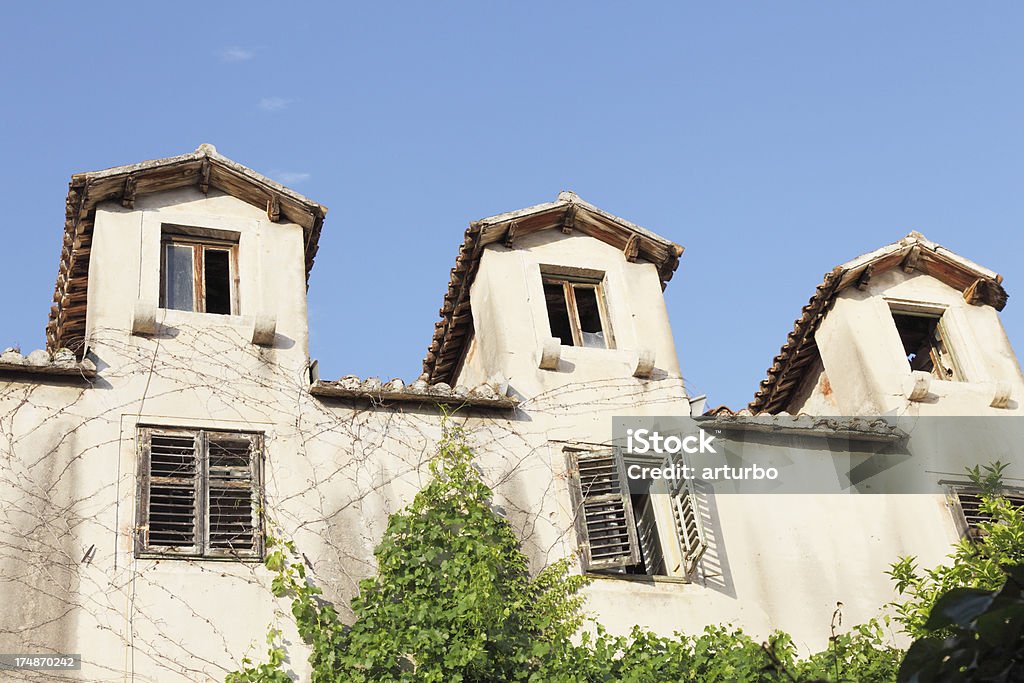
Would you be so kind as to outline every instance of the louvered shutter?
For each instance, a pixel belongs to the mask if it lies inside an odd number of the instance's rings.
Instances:
[[[201,464],[198,434],[194,432],[162,430],[144,428],[139,430],[139,442],[142,448],[141,467],[143,474],[139,511],[139,544],[142,551],[176,554],[197,554],[201,552],[200,506]]]
[[[967,537],[973,540],[980,537],[984,534],[977,524],[981,522],[992,522],[992,517],[981,510],[983,492],[975,488],[955,488],[953,492],[967,527]],[[1020,509],[1024,509],[1024,494],[1011,492],[1003,492],[998,495],[1007,499],[1011,505]]]
[[[206,508],[206,556],[254,556],[259,554],[261,549],[259,493],[260,438],[255,435],[209,432],[205,433],[207,461]]]
[[[640,559],[637,535],[623,464],[612,449],[597,451],[566,450],[570,477],[570,490],[573,500],[575,524],[580,543],[584,570],[622,567],[637,564]]]
[[[678,479],[673,481],[670,493],[671,505],[681,552],[683,560],[683,572],[688,575],[693,572],[707,548],[701,515],[691,480]]]

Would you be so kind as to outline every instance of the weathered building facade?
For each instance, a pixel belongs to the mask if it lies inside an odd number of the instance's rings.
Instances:
[[[72,177],[64,244],[45,352],[0,354],[0,483],[5,511],[0,519],[0,651],[82,653],[82,671],[16,675],[87,680],[221,680],[246,654],[258,656],[268,624],[287,625],[260,560],[267,530],[295,539],[324,590],[343,610],[363,577],[373,573],[373,550],[391,513],[403,507],[424,482],[445,405],[468,429],[481,466],[536,567],[570,554],[598,578],[588,588],[588,611],[617,632],[639,623],[664,633],[731,621],[758,635],[782,627],[807,647],[821,647],[836,600],[845,602],[848,624],[870,619],[893,594],[883,570],[901,554],[916,554],[924,564],[940,561],[959,534],[955,506],[939,496],[795,496],[772,498],[667,496],[663,502],[627,501],[609,517],[636,525],[629,534],[586,516],[589,486],[600,483],[614,416],[699,415],[704,404],[686,393],[662,292],[680,261],[682,247],[563,192],[554,202],[474,222],[465,232],[421,377],[416,382],[319,378],[308,352],[306,286],[327,209],[204,147],[188,155]],[[1019,415],[1024,379],[997,316],[1006,299],[999,276],[915,235],[831,271],[810,301],[751,406],[754,412],[830,415]],[[305,670],[301,646],[291,632],[294,671]]]

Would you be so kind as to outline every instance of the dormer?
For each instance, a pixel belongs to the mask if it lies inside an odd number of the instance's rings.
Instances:
[[[1019,411],[1024,394],[1024,378],[998,316],[1008,299],[1000,275],[913,232],[899,241],[852,260],[828,272],[806,306],[750,406],[752,411],[854,415],[873,414],[904,415],[1006,414]]]
[[[678,265],[683,247],[597,208],[570,192],[561,192],[555,201],[476,221],[466,231],[423,370],[430,381],[470,386],[499,377],[528,392],[573,383],[607,380],[642,381],[654,378],[680,378],[679,366],[662,292]]]
[[[48,351],[70,347],[80,358],[89,346],[102,345],[102,337],[161,337],[169,341],[177,330],[230,330],[240,343],[272,347],[277,343],[306,354],[305,290],[327,208],[217,153],[213,145],[201,145],[194,153],[72,176],[67,200],[64,244],[47,334]]]

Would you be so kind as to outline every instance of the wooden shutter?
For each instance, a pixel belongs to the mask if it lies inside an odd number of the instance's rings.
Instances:
[[[198,554],[202,551],[201,538],[200,485],[202,472],[198,434],[194,432],[141,428],[138,434],[142,453],[140,460],[142,479],[139,511],[140,521],[139,546],[142,551],[176,554]]]
[[[255,556],[261,554],[261,515],[259,500],[260,462],[261,440],[257,435],[206,432],[207,472],[206,501],[206,556]]]
[[[992,518],[980,509],[983,493],[980,489],[969,487],[957,488],[953,489],[956,501],[966,525],[966,534],[971,540],[975,540],[982,536],[983,532],[977,525],[981,522],[991,522]],[[1015,507],[1024,510],[1024,493],[1008,492],[1003,491],[997,495],[1006,499]]]
[[[673,481],[672,489],[670,494],[672,510],[676,526],[683,562],[683,572],[688,575],[693,572],[707,548],[701,515],[691,480],[678,479]]]
[[[580,543],[584,570],[623,567],[639,563],[640,559],[636,527],[622,461],[612,449],[596,451],[566,450],[570,477],[570,491],[573,501],[575,524]]]

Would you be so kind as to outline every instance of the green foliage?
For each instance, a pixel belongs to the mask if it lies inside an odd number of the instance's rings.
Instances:
[[[1000,589],[1005,580],[1004,568],[1024,563],[1024,511],[1012,505],[1006,498],[999,495],[1002,488],[1002,476],[1007,465],[996,462],[983,467],[976,466],[968,470],[972,483],[982,491],[980,510],[992,519],[978,523],[980,534],[975,540],[963,539],[955,546],[950,563],[931,569],[919,570],[914,557],[904,557],[892,565],[889,574],[895,582],[898,593],[907,597],[903,602],[893,603],[897,620],[909,634],[917,638],[932,635],[941,635],[928,626],[928,620],[933,608],[942,596],[957,588],[976,588],[989,591]]]
[[[917,640],[910,648],[899,672],[898,681],[909,683],[928,681],[982,681],[999,682],[1024,680],[1024,564],[1007,568],[1006,578],[1001,588],[993,591],[974,588],[954,588],[937,600],[924,626],[930,633],[948,633],[948,637],[930,636]]]
[[[815,680],[882,682],[894,681],[901,653],[883,644],[883,627],[875,622],[832,637],[829,649],[800,661],[789,636],[779,632],[760,644],[736,628],[712,626],[697,635],[659,636],[636,626],[627,636],[611,635],[601,624],[581,633],[582,589],[588,579],[575,574],[566,559],[530,578],[527,561],[509,524],[492,509],[492,493],[480,477],[462,431],[446,422],[436,455],[430,464],[432,479],[406,509],[393,515],[375,553],[379,574],[363,581],[352,605],[356,620],[347,627],[308,576],[293,542],[269,539],[266,565],[274,574],[272,593],[289,599],[299,634],[311,648],[312,683],[335,681],[523,681],[660,683],[668,680],[716,683],[788,683]],[[276,683],[289,680],[284,671],[286,656],[277,631],[268,636],[268,661],[258,665],[246,658],[243,669],[228,676],[227,683]]]
[[[581,624],[579,590],[587,579],[571,573],[568,561],[556,562],[531,579],[525,557],[510,525],[492,510],[490,489],[482,482],[460,428],[446,424],[436,457],[430,463],[431,480],[407,509],[391,516],[382,540],[375,552],[379,574],[361,582],[358,596],[351,602],[356,621],[348,628],[341,623],[334,607],[321,599],[320,590],[306,580],[305,569],[292,542],[270,541],[266,566],[276,574],[271,587],[276,597],[289,596],[300,636],[312,647],[313,683],[332,681],[466,681],[527,680],[544,658],[557,659]],[[229,683],[275,680],[280,667],[258,668],[250,667],[228,678]]]
[[[865,683],[887,683],[894,680],[904,652],[892,646],[886,636],[885,626],[890,622],[887,618],[881,621],[875,620],[853,627],[849,632],[836,634],[831,638],[829,648],[812,656],[796,668],[801,680],[859,681]]]
[[[534,680],[541,681],[591,682],[620,681],[631,683],[653,683],[663,681],[688,681],[712,683],[741,683],[787,681],[791,680],[785,669],[794,665],[794,651],[787,635],[775,634],[766,645],[762,646],[737,629],[709,625],[701,635],[692,636],[676,633],[672,638],[662,637],[636,626],[626,636],[612,636],[599,624],[596,634],[584,633],[578,647],[570,648],[563,660],[546,662],[546,666]]]

